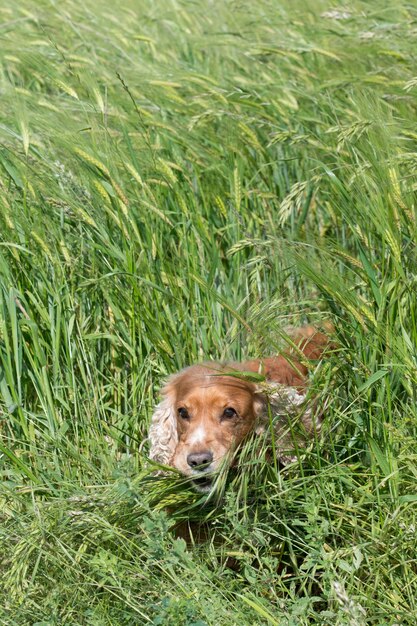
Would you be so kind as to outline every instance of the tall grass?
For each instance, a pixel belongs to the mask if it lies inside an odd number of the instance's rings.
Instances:
[[[323,2],[184,2],[173,0],[114,3],[72,0],[63,3],[22,1],[1,6],[0,197],[0,454],[1,624],[153,624],[195,626],[249,624],[311,625],[414,624],[417,620],[415,530],[417,328],[416,323],[416,89],[414,41],[417,10],[410,2],[354,2],[338,8]],[[179,476],[154,477],[146,459],[146,432],[160,383],[168,373],[202,358],[236,359],[279,351],[286,326],[332,319],[340,347],[334,358],[312,371],[312,387],[325,408],[324,435],[299,452],[299,460],[284,470],[269,465],[260,442],[249,441],[237,469],[222,486],[221,497],[204,502]],[[188,521],[193,522],[188,543],[178,536]]]

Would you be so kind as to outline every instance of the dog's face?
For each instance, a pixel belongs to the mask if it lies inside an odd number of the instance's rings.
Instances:
[[[201,487],[209,486],[204,478],[205,473],[210,474],[216,471],[229,454],[237,447],[252,429],[256,418],[253,386],[239,379],[225,376],[219,377],[208,375],[196,381],[187,377],[177,383],[175,391],[175,407],[178,437],[178,443],[172,459],[172,465],[185,475],[204,475],[195,483]]]
[[[150,458],[158,463],[176,468],[184,475],[191,477],[198,490],[205,492],[211,491],[215,474],[224,463],[230,464],[236,450],[248,434],[255,430],[260,435],[273,421],[274,453],[279,462],[285,465],[294,459],[294,436],[298,445],[320,430],[321,414],[315,414],[315,404],[307,402],[308,367],[297,358],[290,349],[280,355],[247,361],[239,365],[223,365],[212,363],[191,366],[171,377],[162,391],[163,398],[153,414],[149,437],[151,443]],[[292,335],[295,344],[307,360],[321,358],[325,351],[337,347],[326,335],[307,325]],[[259,373],[264,378],[264,384],[255,384],[246,377],[242,378],[237,370],[252,372],[252,380],[259,380]],[[297,433],[295,425],[302,429]]]
[[[171,438],[174,443],[168,464],[177,469],[185,476],[196,476],[194,483],[199,491],[208,492],[212,488],[213,475],[254,427],[261,403],[254,384],[233,376],[221,375],[214,367],[200,366],[191,367],[171,378],[163,391],[165,398],[163,403],[168,411],[166,417],[174,422]]]

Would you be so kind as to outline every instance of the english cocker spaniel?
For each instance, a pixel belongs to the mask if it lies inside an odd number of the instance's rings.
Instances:
[[[322,358],[324,352],[333,346],[327,334],[311,326],[306,326],[292,332],[292,348],[277,356],[237,363],[226,364],[210,362],[190,366],[170,377],[162,390],[163,398],[153,414],[149,435],[151,445],[149,457],[157,463],[175,468],[191,479],[196,490],[207,493],[212,490],[217,472],[223,463],[228,463],[250,432],[263,433],[272,419],[274,426],[275,452],[280,462],[284,464],[294,457],[289,454],[294,445],[290,421],[298,420],[306,437],[319,430],[321,418],[314,410],[314,403],[306,402],[308,379],[308,361]]]

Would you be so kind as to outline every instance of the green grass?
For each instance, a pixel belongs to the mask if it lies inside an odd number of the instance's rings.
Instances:
[[[336,7],[322,1],[194,2],[179,0],[29,2],[4,2],[0,8],[0,544],[0,623],[10,625],[111,625],[150,624],[167,626],[302,625],[415,625],[417,618],[416,506],[417,354],[416,296],[417,82],[415,74],[416,6],[404,1],[353,2]],[[335,323],[340,353],[312,373],[312,386],[326,407],[323,434],[285,471],[270,465],[251,441],[218,500],[205,504],[178,476],[155,477],[147,462],[146,432],[161,382],[167,374],[201,358],[234,359],[270,354],[279,349],[286,326],[330,320]],[[176,537],[174,525],[192,519],[195,543]]]

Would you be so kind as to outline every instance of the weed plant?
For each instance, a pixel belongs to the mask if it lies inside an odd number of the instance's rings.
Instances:
[[[320,0],[238,1],[129,0],[5,1],[0,5],[0,544],[0,622],[9,625],[125,625],[202,626],[413,625],[417,622],[416,491],[417,370],[416,283],[417,100],[416,57],[417,6],[404,0],[352,2],[339,6]],[[334,322],[339,349],[330,360],[311,369],[312,388],[325,412],[323,431],[284,469],[271,462],[263,441],[247,441],[238,468],[220,477],[218,494],[206,501],[175,473],[156,476],[147,461],[147,428],[162,380],[179,368],[202,359],[237,359],[271,354],[281,349],[289,325]],[[179,531],[190,523],[187,542]]]

